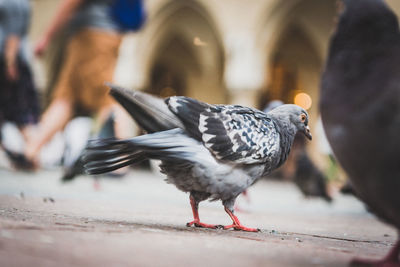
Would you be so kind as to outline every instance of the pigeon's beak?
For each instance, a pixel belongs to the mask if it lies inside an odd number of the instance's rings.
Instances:
[[[312,140],[312,137],[309,126],[305,126],[304,129],[304,131],[303,132],[306,137],[310,140]]]

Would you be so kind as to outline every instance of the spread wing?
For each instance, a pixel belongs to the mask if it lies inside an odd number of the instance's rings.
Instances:
[[[271,162],[278,157],[280,142],[280,136],[271,118],[266,114],[257,110],[245,107],[233,105],[211,105],[186,97],[170,97],[166,101],[171,111],[179,117],[183,123],[189,135],[202,142],[217,159],[226,161],[230,161],[236,164],[250,164]]]

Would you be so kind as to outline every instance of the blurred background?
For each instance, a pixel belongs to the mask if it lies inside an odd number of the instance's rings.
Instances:
[[[319,83],[326,59],[330,37],[335,29],[338,6],[335,0],[143,0],[147,17],[143,26],[136,31],[124,33],[120,45],[116,36],[119,52],[108,53],[118,57],[112,82],[120,86],[161,96],[184,95],[215,104],[239,104],[265,110],[278,103],[295,103],[308,110],[313,141],[296,138],[288,159],[283,166],[240,196],[235,207],[246,225],[263,229],[256,237],[243,233],[220,231],[199,231],[186,228],[185,223],[192,216],[187,195],[162,180],[164,176],[157,172],[156,161],[100,176],[85,176],[80,159],[88,139],[115,136],[123,138],[132,137],[143,133],[132,119],[120,120],[113,114],[99,127],[99,118],[74,110],[70,119],[62,109],[51,111],[52,96],[70,50],[68,33],[63,30],[56,31],[45,53],[37,53],[37,48],[53,24],[55,16],[62,17],[58,10],[63,3],[80,2],[75,0],[0,0],[0,41],[4,43],[6,28],[10,23],[4,23],[5,3],[25,12],[20,18],[29,28],[20,36],[30,44],[24,47],[27,56],[25,60],[31,68],[40,106],[36,116],[43,118],[46,110],[53,116],[52,124],[31,119],[32,127],[25,136],[19,125],[3,119],[1,109],[5,106],[14,111],[15,102],[6,100],[1,93],[8,82],[0,77],[0,266],[265,266],[267,261],[269,266],[345,266],[355,256],[383,257],[396,240],[396,230],[376,220],[356,197],[339,193],[352,193],[352,188],[333,156],[324,135],[319,112]],[[201,206],[201,219],[207,222],[221,224],[230,223],[219,202],[204,202]],[[36,146],[38,155],[29,159],[27,151],[29,141],[52,127],[59,130],[50,133],[51,139]],[[72,67],[71,81],[81,77],[76,95],[93,84],[80,76],[84,67],[78,64]],[[75,60],[84,58],[91,48],[78,42]],[[400,0],[386,0],[396,14],[400,16]],[[23,92],[18,98],[22,104],[37,101]],[[99,64],[94,60],[92,73],[107,67],[107,60]],[[0,71],[10,67],[0,55]],[[118,122],[124,126],[122,137],[115,132]],[[22,92],[26,91],[27,78],[21,80]],[[95,40],[93,49],[102,49],[102,43]],[[15,14],[11,15],[11,26],[18,21]],[[102,0],[86,0],[80,3],[107,2]],[[29,3],[31,7],[30,24],[28,20]],[[65,125],[57,124],[61,118],[65,119]],[[87,58],[99,55],[95,50]],[[25,68],[19,74],[29,74]]]
[[[65,3],[111,3],[103,0],[0,0],[0,53],[0,135],[0,266],[133,266],[179,266],[265,266],[266,261],[271,266],[345,266],[355,256],[383,257],[396,240],[396,230],[376,220],[356,197],[339,193],[352,193],[352,188],[334,157],[325,138],[319,112],[319,83],[326,59],[330,37],[334,30],[338,11],[337,0],[143,0],[146,19],[141,29],[106,36],[90,33],[91,44],[79,34],[69,36],[67,30],[58,28],[45,50],[43,43],[56,18],[63,17],[58,8]],[[312,142],[297,137],[286,164],[240,196],[235,207],[247,225],[264,229],[256,238],[243,233],[220,231],[211,232],[186,229],[185,222],[192,216],[187,194],[164,182],[153,161],[100,176],[85,176],[80,158],[88,139],[107,137],[127,138],[143,133],[128,115],[116,110],[99,120],[101,113],[93,107],[90,111],[71,110],[74,103],[52,105],[59,80],[71,82],[64,89],[74,89],[77,96],[84,91],[91,101],[93,83],[104,87],[103,69],[112,70],[114,84],[135,90],[140,90],[160,96],[183,95],[216,104],[239,104],[265,110],[282,103],[296,103],[309,112]],[[29,120],[18,125],[10,120],[4,120],[2,112],[7,109],[15,116],[15,103],[4,96],[4,88],[14,91],[12,85],[18,79],[9,64],[5,46],[16,38],[6,38],[7,28],[19,22],[28,27],[20,35],[25,64],[31,67],[34,86],[29,81],[28,68],[18,69],[20,90],[16,100]],[[201,202],[201,219],[207,222],[221,224],[230,223],[219,202]],[[75,56],[69,79],[61,79],[64,68],[72,52]],[[400,0],[386,0],[396,14],[400,16]],[[103,44],[113,38],[115,45],[102,55]],[[19,14],[11,12],[7,23],[5,3],[11,10],[25,11]],[[117,57],[116,67],[108,67],[107,55],[112,61]],[[85,71],[92,75],[92,80],[85,79]],[[90,64],[81,64],[80,60],[85,57]],[[122,135],[118,135],[118,125],[123,126]],[[33,126],[24,134],[24,125]],[[26,109],[25,104],[31,104],[32,110]],[[85,23],[85,14],[79,16]],[[39,99],[33,96],[33,88]]]
[[[251,0],[247,1],[235,0],[144,0],[147,17],[145,25],[139,31],[125,34],[121,45],[117,64],[114,75],[114,83],[128,88],[141,90],[165,97],[172,95],[186,95],[209,103],[238,104],[264,109],[271,100],[280,100],[285,103],[295,103],[307,109],[311,116],[310,124],[314,139],[306,144],[306,149],[312,161],[328,180],[334,184],[344,184],[344,176],[334,162],[328,145],[324,138],[318,108],[320,76],[324,66],[330,36],[334,29],[337,11],[336,0]],[[42,108],[48,105],[51,92],[63,61],[63,51],[66,40],[64,34],[58,34],[45,56],[40,58],[32,57],[32,65],[35,82],[39,94]],[[62,0],[32,0],[32,17],[28,36],[32,47],[38,41],[53,17]],[[42,156],[45,166],[52,168],[60,165],[65,146],[55,141],[51,149],[43,149]],[[4,136],[9,146],[20,147],[14,131],[8,125]],[[283,172],[283,177],[291,177],[296,169],[289,162]],[[388,0],[389,5],[400,15],[400,1]],[[85,144],[81,134],[72,134],[73,142]],[[131,136],[139,134],[140,130],[132,124]],[[55,139],[65,138],[56,135]]]

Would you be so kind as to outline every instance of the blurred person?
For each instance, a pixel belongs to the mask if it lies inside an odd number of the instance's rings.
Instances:
[[[137,29],[143,24],[145,17],[141,0],[63,0],[58,8],[54,17],[35,47],[35,54],[39,56],[43,55],[58,32],[67,30],[68,36],[65,58],[52,95],[52,99],[48,107],[45,111],[39,123],[38,132],[28,140],[25,151],[25,158],[31,162],[36,162],[40,150],[53,136],[57,132],[63,129],[78,111],[83,111],[95,118],[98,126],[93,128],[99,129],[111,114],[115,112],[115,129],[117,138],[126,135],[125,120],[121,110],[108,94],[108,88],[104,83],[112,80],[122,37],[124,32]]]
[[[38,96],[36,92],[30,67],[30,58],[27,37],[31,14],[31,8],[29,0],[2,0],[0,3],[0,126],[7,121],[11,122],[17,125],[26,140],[31,126],[38,122],[39,111]],[[9,156],[13,157],[14,153],[7,151]],[[3,142],[1,147],[5,148]]]

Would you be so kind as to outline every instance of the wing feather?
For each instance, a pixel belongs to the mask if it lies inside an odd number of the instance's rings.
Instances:
[[[178,116],[183,123],[189,135],[202,142],[207,149],[219,160],[229,161],[235,164],[254,164],[259,163],[272,162],[276,159],[279,152],[280,143],[280,136],[271,117],[267,114],[257,110],[245,107],[234,105],[211,105],[186,97],[172,97],[166,100],[169,106],[171,111]]]

